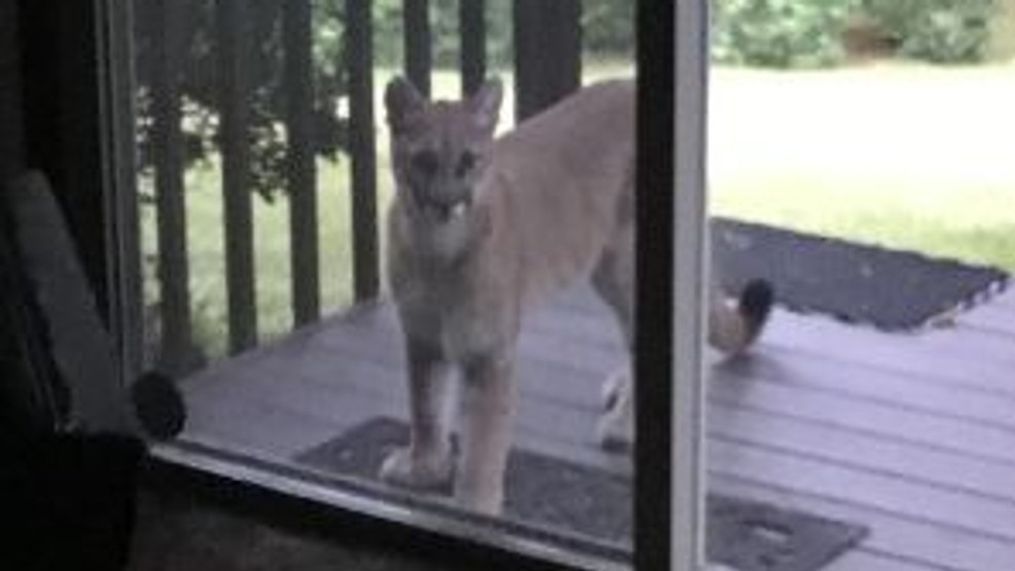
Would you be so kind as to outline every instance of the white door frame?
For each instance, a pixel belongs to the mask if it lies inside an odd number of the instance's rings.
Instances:
[[[705,434],[704,345],[708,299],[707,283],[708,269],[706,168],[707,95],[709,62],[708,3],[704,0],[677,0],[675,14],[674,168],[673,297],[673,400],[671,488],[671,570],[676,571],[697,571],[705,567]]]

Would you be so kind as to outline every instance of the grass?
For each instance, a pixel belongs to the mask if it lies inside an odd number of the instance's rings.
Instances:
[[[1015,67],[937,68],[907,65],[882,65],[831,71],[777,72],[719,69],[713,75],[710,109],[710,194],[713,213],[986,264],[1015,270],[1015,205],[1015,160],[1011,160],[1011,133],[1015,133]],[[218,167],[213,161],[187,172],[188,235],[195,328],[199,342],[213,356],[225,352],[226,308]],[[271,339],[291,330],[288,213],[284,196],[271,205],[255,197],[257,291],[261,339]],[[346,306],[351,299],[348,162],[319,161],[319,194],[322,294],[326,312]],[[391,194],[386,128],[378,126],[378,199],[383,213]],[[460,89],[456,75],[438,71],[433,82],[436,96],[455,97]],[[630,69],[622,65],[594,65],[586,73],[588,80],[610,75],[630,75]],[[152,211],[145,209],[145,252],[154,250]],[[392,72],[378,72],[376,109],[382,112],[380,93]],[[510,88],[501,127],[510,128]],[[154,296],[153,280],[147,279],[149,298]]]
[[[1015,199],[1015,161],[1011,160],[1009,135],[1015,128],[1015,112],[1008,103],[1015,95],[1015,67],[936,68],[911,65],[883,65],[823,72],[781,73],[723,70],[716,72],[711,104],[711,191],[713,211],[808,231],[1015,269],[1015,210],[1007,206]]]

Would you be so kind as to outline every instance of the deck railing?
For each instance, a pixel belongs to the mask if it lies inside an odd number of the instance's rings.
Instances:
[[[256,296],[250,134],[252,74],[248,0],[215,0],[217,79],[220,115],[218,138],[221,157],[229,351],[234,354],[258,345],[258,317]],[[192,323],[184,193],[185,147],[180,79],[183,63],[183,4],[169,0],[156,0],[158,25],[153,44],[152,81],[152,155],[157,222],[161,341],[161,362],[180,365],[192,346]],[[290,207],[289,216],[292,311],[296,327],[312,323],[321,316],[317,189],[312,113],[314,86],[312,51],[312,0],[288,0],[281,5],[286,147],[285,178]],[[374,88],[372,0],[345,0],[345,62],[349,107],[347,150],[351,162],[352,280],[355,301],[374,298],[380,290]],[[578,85],[580,0],[515,0],[516,45],[520,116],[526,116]],[[430,0],[403,0],[405,73],[424,93],[430,93],[431,60]],[[481,83],[487,68],[485,0],[459,0],[462,87],[469,93]]]

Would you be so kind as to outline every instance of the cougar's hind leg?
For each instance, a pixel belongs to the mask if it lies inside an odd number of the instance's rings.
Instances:
[[[597,435],[600,445],[608,449],[625,449],[632,443],[634,436],[634,406],[632,361],[634,337],[635,281],[634,254],[634,226],[632,222],[619,229],[614,238],[606,247],[592,275],[592,285],[599,295],[612,310],[616,318],[628,350],[628,361],[620,370],[612,372],[603,385],[604,413],[597,428]]]
[[[454,461],[450,444],[449,433],[450,366],[440,351],[424,342],[406,338],[410,411],[410,441],[408,447],[396,450],[386,458],[381,468],[381,478],[390,483],[414,489],[436,489],[449,487],[454,474]]]

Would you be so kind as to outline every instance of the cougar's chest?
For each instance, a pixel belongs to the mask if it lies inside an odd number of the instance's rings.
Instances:
[[[513,341],[519,321],[517,295],[512,285],[512,266],[495,253],[499,250],[486,232],[472,233],[460,256],[452,262],[442,252],[432,249],[429,243],[412,234],[409,225],[394,225],[389,258],[389,280],[404,332],[412,337],[438,344],[450,359],[459,360],[478,354],[499,350]]]
[[[494,351],[510,338],[510,329],[506,326],[511,320],[502,304],[461,286],[463,284],[444,281],[417,280],[404,283],[394,294],[404,332],[412,337],[437,343],[450,360],[460,360],[473,355]]]

